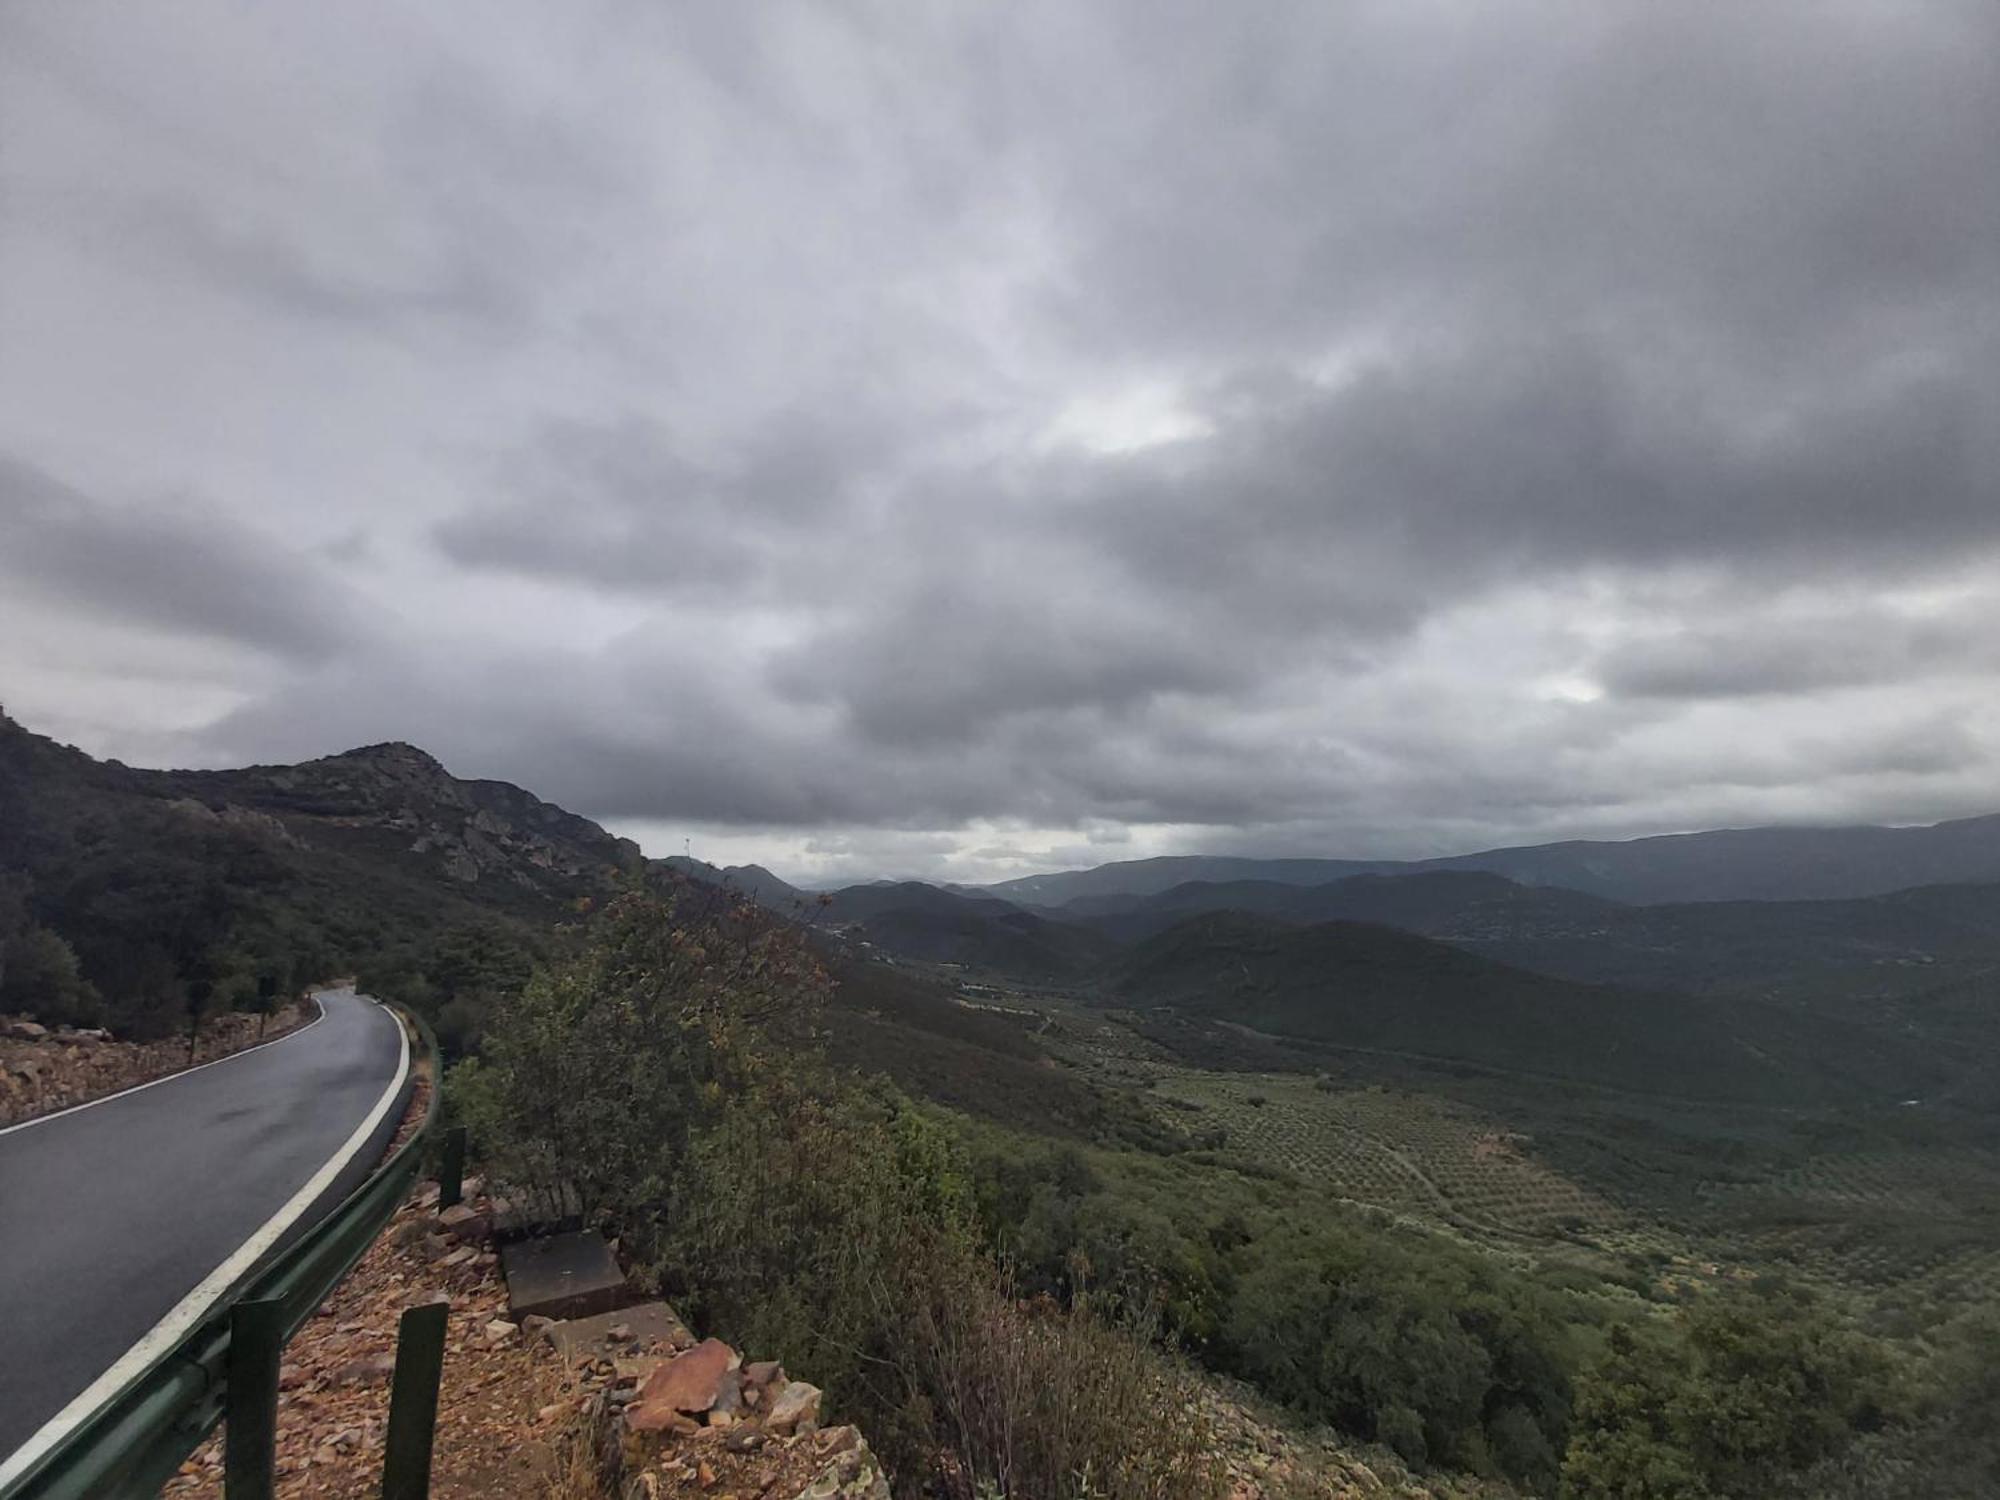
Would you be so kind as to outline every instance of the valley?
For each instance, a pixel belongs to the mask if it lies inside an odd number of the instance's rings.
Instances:
[[[1328,1049],[1230,1023],[1093,1004],[1081,997],[1012,987],[988,973],[962,1003],[970,1012],[1007,1016],[1060,1067],[1145,1113],[1188,1163],[1361,1207],[1457,1240],[1566,1287],[1621,1302],[1665,1306],[1710,1286],[1774,1275],[1807,1284],[1883,1332],[1913,1337],[2000,1295],[2000,1123],[1984,1112],[1912,1101],[1852,1107],[1714,1103],[1356,1049]]]
[[[763,870],[659,860],[517,787],[460,780],[413,746],[378,745],[298,766],[155,773],[100,762],[0,723],[0,1009],[160,1038],[224,1010],[256,1010],[313,970],[340,964],[431,1017],[466,1092],[524,1035],[563,1039],[547,1065],[589,1068],[590,1030],[524,1021],[632,903],[802,951],[750,987],[826,981],[824,1013],[773,1040],[779,1054],[821,1055],[861,1098],[943,1134],[925,1189],[960,1191],[1011,1292],[1146,1330],[1146,1343],[1255,1391],[1301,1431],[1319,1427],[1435,1476],[1432,1494],[1554,1494],[1577,1402],[1634,1338],[1678,1361],[1715,1319],[1813,1327],[1881,1375],[1894,1420],[1856,1449],[1900,1473],[1949,1474],[1982,1387],[1955,1376],[2000,1300],[2000,886],[1936,884],[1839,897],[1642,904],[1475,871],[1359,872],[1316,885],[1263,878],[1084,893],[1063,906],[907,881],[806,892]]]

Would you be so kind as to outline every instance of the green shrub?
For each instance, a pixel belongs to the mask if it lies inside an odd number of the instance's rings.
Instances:
[[[725,1101],[754,1075],[776,1040],[808,1036],[827,984],[798,930],[771,922],[740,897],[685,885],[662,895],[631,891],[601,913],[589,943],[572,958],[536,972],[521,991],[502,1000],[492,1014],[481,1067],[460,1088],[465,1115],[507,1179],[555,1199],[574,1192],[586,1213],[622,1228],[642,1222],[666,1204],[696,1129],[717,1119]]]
[[[1209,1437],[1181,1377],[1139,1338],[1080,1309],[1024,1303],[981,1248],[971,1180],[953,1136],[888,1087],[842,1084],[810,1043],[825,980],[794,933],[737,904],[686,894],[624,897],[607,910],[577,957],[539,973],[494,1011],[482,1060],[454,1070],[450,1106],[465,1115],[509,1181],[576,1190],[592,1215],[617,1228],[647,1274],[700,1326],[817,1381],[840,1416],[861,1421],[905,1493],[968,1495],[978,1486],[1022,1500],[1201,1500],[1220,1493]]]
[[[12,933],[0,931],[0,1012],[19,1012],[52,1023],[87,1024],[100,1020],[104,1007],[94,987],[82,978],[75,952],[67,942],[46,928],[25,919]]]
[[[1905,1404],[1900,1382],[1880,1346],[1837,1325],[1811,1302],[1798,1296],[1742,1291],[1718,1295],[1685,1314],[1678,1339],[1641,1340],[1625,1329],[1614,1330],[1606,1357],[1581,1385],[1575,1434],[1563,1464],[1563,1494],[1570,1500],[1604,1500],[1632,1495],[1654,1500],[1774,1495],[1799,1474],[1840,1454],[1856,1436],[1882,1428]]]

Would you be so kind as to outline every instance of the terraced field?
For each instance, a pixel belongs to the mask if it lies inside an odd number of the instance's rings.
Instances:
[[[1047,1044],[1063,1062],[1150,1103],[1158,1116],[1220,1162],[1278,1169],[1345,1198],[1428,1222],[1515,1256],[1667,1292],[1773,1272],[1837,1293],[1886,1328],[1921,1329],[1976,1302],[2000,1302],[2000,1150],[1942,1122],[1818,1120],[1787,1111],[1731,1111],[1661,1099],[1616,1098],[1407,1071],[1371,1074],[1358,1064],[1337,1075],[1252,1071],[1254,1052],[1238,1051],[1216,1070],[1190,1066],[1185,1045],[1173,1049],[1113,1011],[1079,1008],[1062,1011]]]
[[[1924,1220],[1951,1218],[2000,1204],[2000,1160],[1992,1153],[1960,1148],[1930,1148],[1817,1154],[1762,1181],[1745,1184],[1715,1184],[1706,1186],[1702,1196],[1722,1208],[1783,1203],[1799,1210],[1817,1210],[1849,1215],[1889,1214]]]
[[[1973,1302],[2000,1299],[2000,1154],[1964,1147],[1819,1154],[1759,1181],[1708,1185],[1702,1195],[1715,1214],[1721,1237],[1749,1259],[1850,1289],[1880,1308],[1908,1313],[1919,1323]]]
[[[1543,1237],[1564,1229],[1614,1229],[1628,1217],[1613,1203],[1555,1172],[1535,1156],[1532,1139],[1501,1123],[1443,1098],[1377,1087],[1327,1088],[1299,1075],[1222,1074],[1159,1067],[1151,1091],[1194,1128],[1219,1127],[1225,1135],[1221,1153],[1279,1167],[1357,1201],[1441,1219],[1457,1226],[1489,1233]]]

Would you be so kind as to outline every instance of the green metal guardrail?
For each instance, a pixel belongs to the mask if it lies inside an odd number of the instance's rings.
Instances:
[[[376,1240],[409,1190],[437,1128],[442,1079],[439,1047],[426,1021],[396,1005],[391,1009],[417,1033],[430,1065],[432,1091],[423,1123],[361,1186],[279,1258],[217,1304],[202,1322],[0,1494],[0,1500],[150,1500],[229,1411],[248,1435],[260,1426],[266,1430],[229,1456],[226,1467],[230,1495],[270,1493],[269,1415],[275,1415],[277,1354]],[[422,1449],[428,1468],[428,1429]],[[251,1474],[261,1468],[261,1486]]]

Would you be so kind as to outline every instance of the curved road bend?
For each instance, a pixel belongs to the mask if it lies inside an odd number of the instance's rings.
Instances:
[[[0,1131],[0,1483],[5,1483],[135,1371],[155,1358],[248,1270],[310,1227],[368,1175],[399,1124],[409,1089],[408,1055],[400,1026],[389,1012],[351,990],[319,991],[321,1018],[271,1043],[122,1094]]]

